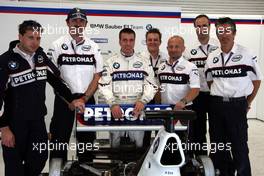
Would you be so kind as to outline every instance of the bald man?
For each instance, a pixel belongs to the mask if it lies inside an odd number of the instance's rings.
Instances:
[[[192,104],[192,100],[198,95],[200,86],[199,79],[199,75],[197,67],[192,63],[186,60],[182,56],[183,51],[184,53],[185,48],[184,43],[184,39],[179,36],[173,36],[168,40],[167,51],[168,49],[169,60],[162,64],[159,68],[158,76],[159,78],[161,88],[161,102],[164,104],[171,104],[175,105],[175,109],[183,109]]]
[[[192,63],[186,60],[182,55],[185,49],[184,43],[184,39],[179,36],[172,36],[168,41],[167,47],[169,58],[166,62],[162,63],[159,68],[158,75],[161,91],[161,104],[169,104],[174,105],[175,110],[187,109],[191,109],[192,101],[196,98],[199,93],[200,86],[199,73],[197,67]],[[192,125],[190,122],[190,138],[192,135],[191,133],[192,129]]]

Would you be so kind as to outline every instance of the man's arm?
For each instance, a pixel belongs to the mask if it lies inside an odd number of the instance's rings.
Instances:
[[[198,88],[191,88],[191,89],[184,98],[180,101],[176,103],[175,108],[176,109],[181,109],[185,108],[185,107],[188,103],[193,101],[199,94],[200,89]]]
[[[251,104],[253,101],[255,97],[256,96],[260,86],[261,82],[261,80],[256,80],[252,81],[254,88],[251,94],[247,97],[248,106],[250,109]]]
[[[57,68],[51,60],[46,58],[46,65],[48,66],[47,73],[47,80],[48,82],[54,89],[55,94],[57,95],[64,101],[68,104],[70,109],[73,110],[78,107],[80,111],[83,112],[85,107],[84,103],[82,102],[75,102],[73,101],[74,99],[70,90],[67,86],[65,82],[61,79],[59,70]]]
[[[1,108],[0,114],[1,112],[0,117],[0,128],[8,126],[8,120],[6,116],[5,117],[4,109],[5,111],[4,99],[5,91],[7,90],[8,86],[8,80],[9,78],[8,73],[5,67],[5,64],[4,63],[0,63],[0,110]],[[0,57],[0,59],[1,59],[3,60],[4,59]]]
[[[46,64],[48,68],[47,71],[47,80],[50,85],[54,88],[56,94],[58,94],[61,98],[62,96],[64,100],[69,103],[72,102],[73,98],[72,94],[70,90],[67,86],[65,82],[61,79],[60,75],[60,71],[57,68],[52,61],[46,58]]]
[[[15,145],[15,137],[9,127],[8,116],[7,118],[5,111],[4,113],[5,108],[4,99],[5,92],[8,87],[8,81],[9,77],[6,68],[5,70],[5,65],[2,63],[0,63],[0,128],[2,141],[2,145],[6,146],[7,147],[14,147]],[[0,60],[3,60],[3,58],[0,58]]]
[[[93,96],[96,91],[98,87],[98,82],[101,77],[103,69],[103,59],[101,55],[100,51],[97,45],[95,45],[95,51],[94,55],[95,61],[95,72],[93,76],[93,78],[87,89],[84,94],[84,96],[79,99],[73,101],[73,104],[77,105],[79,104],[83,104],[87,103],[89,99]],[[84,109],[86,107],[83,107],[83,111]]]
[[[146,64],[145,67],[146,74],[144,80],[144,87],[142,96],[135,104],[134,110],[133,111],[133,115],[136,117],[138,117],[143,109],[144,109],[145,104],[146,104],[151,101],[154,97],[158,89],[158,87],[154,76],[154,72],[152,67],[149,61],[148,59]]]
[[[261,72],[261,70],[257,62],[257,58],[258,57],[254,56],[251,61],[252,61],[252,67],[254,71],[249,72],[249,76],[252,81],[253,85],[253,90],[251,94],[247,97],[248,107],[249,110],[251,105],[251,104],[253,101],[255,97],[256,96],[260,86],[262,78],[263,78],[263,76]]]
[[[45,59],[47,67],[48,65],[47,76],[47,80],[50,85],[55,89],[55,94],[59,95],[68,105],[73,99],[72,94],[71,92],[64,81],[62,80],[60,76],[60,72],[57,65],[57,61],[58,55],[56,52],[57,48],[55,43],[52,43],[51,47],[48,50]]]
[[[67,87],[65,82],[58,76],[54,75],[52,72],[48,70],[47,73],[47,80],[50,85],[54,88],[55,94],[59,95],[60,97],[64,99],[64,101],[68,104],[72,102],[73,101],[73,97],[71,92],[69,88]]]
[[[251,94],[247,97],[248,107],[248,111],[250,108],[251,104],[253,101],[255,97],[256,96],[260,86],[262,77],[263,77],[260,69],[257,63],[257,61],[256,57],[253,57],[252,61],[252,65],[254,72],[250,73],[252,74],[249,73],[250,76],[249,77],[251,78],[253,85],[253,90]]]
[[[84,104],[85,103],[93,96],[96,91],[98,87],[98,82],[101,77],[102,74],[100,73],[95,73],[93,79],[85,92],[84,98],[83,96],[82,99],[84,100]]]
[[[51,46],[48,50],[46,55],[49,58],[48,65],[51,74],[47,77],[52,80],[50,82],[48,79],[48,81],[52,86],[55,90],[55,94],[59,96],[64,102],[68,104],[70,109],[73,110],[77,107],[78,107],[81,112],[83,112],[85,107],[83,102],[76,101],[72,101],[71,102],[72,98],[69,98],[69,93],[67,89],[68,89],[67,85],[66,88],[62,84],[62,88],[60,85],[59,87],[60,83],[61,82],[66,85],[66,84],[61,78],[59,75],[60,75],[60,71],[58,69],[58,65],[57,61],[59,53],[57,53],[58,49],[57,43],[55,42],[53,42]],[[55,75],[55,78],[52,76]],[[59,78],[59,82],[57,82],[58,80]],[[53,85],[53,81],[55,81],[54,83]]]
[[[46,54],[48,58],[52,61],[55,66],[58,67],[57,62],[58,57],[58,53],[56,52],[57,48],[55,43],[52,43],[51,47],[49,48]]]
[[[77,107],[84,105],[80,110],[80,113],[83,113],[85,109],[85,105],[88,101],[94,94],[96,91],[98,87],[98,82],[101,76],[101,73],[95,73],[93,79],[87,89],[83,97],[82,97],[78,99],[74,100],[73,101],[70,106],[70,109],[74,109],[74,106],[79,106]]]
[[[190,73],[189,76],[189,83],[191,88],[187,94],[181,100],[175,104],[175,109],[181,109],[185,108],[185,107],[188,103],[193,101],[198,95],[200,90],[200,80],[199,73],[197,68],[193,63],[193,68],[192,68]]]
[[[116,104],[114,94],[113,96],[112,83],[112,75],[111,77],[112,71],[110,67],[110,62],[109,64],[107,60],[106,62],[102,73],[102,75],[98,82],[98,87],[99,93],[103,95],[106,101],[106,103],[110,105],[110,107],[115,104]]]
[[[103,69],[103,59],[99,48],[97,44],[95,44],[94,47],[94,54],[95,64],[94,66],[95,70],[92,81],[91,82],[88,86],[84,94],[86,94],[80,99],[75,101],[83,101],[85,103],[93,96],[96,91],[98,87],[98,82],[102,75]]]
[[[111,63],[109,60],[105,62],[104,68],[102,73],[102,77],[99,80],[99,86],[98,84],[99,92],[99,93],[103,95],[105,99],[107,104],[109,104],[110,108],[111,108],[111,112],[114,118],[121,118],[122,116],[122,112],[120,106],[115,102],[115,98],[113,94],[112,85],[112,79],[111,72],[112,74],[112,70],[110,67]]]
[[[188,93],[184,98],[187,102],[187,103],[193,101],[199,94],[200,88],[191,88],[191,89]]]
[[[207,84],[209,88],[210,90],[211,88],[211,86],[213,82],[213,76],[212,78],[211,68],[210,70],[207,62],[206,62],[204,71],[205,73],[205,79],[206,77]]]
[[[157,88],[158,90],[154,97],[155,104],[161,104],[161,93],[159,88]]]
[[[152,67],[148,59],[145,68],[146,74],[144,80],[144,87],[142,96],[139,101],[140,101],[145,104],[149,102],[153,99],[155,95],[158,90],[158,86],[156,80],[154,76],[154,72]]]

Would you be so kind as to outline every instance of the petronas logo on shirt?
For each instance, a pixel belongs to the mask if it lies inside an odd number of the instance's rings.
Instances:
[[[215,46],[213,46],[209,49],[209,53],[212,53],[210,52],[214,51],[219,47]]]
[[[234,62],[237,62],[241,60],[242,59],[242,55],[238,55],[234,56],[231,60]]]

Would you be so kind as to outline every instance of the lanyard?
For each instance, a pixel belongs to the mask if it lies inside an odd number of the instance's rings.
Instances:
[[[158,57],[156,61],[155,65],[153,65],[152,58],[150,54],[151,67],[152,65],[153,69],[157,67],[158,62],[160,58],[160,55],[158,55]]]
[[[153,65],[152,58],[150,54],[150,59],[151,65],[153,69],[155,76],[156,77],[157,77],[157,73],[156,73],[158,69],[158,67],[157,67],[160,57],[160,55],[158,55],[158,57],[156,61],[155,65]]]
[[[74,52],[75,55],[76,53],[75,48],[73,42],[71,42],[71,46]]]
[[[208,52],[210,45],[208,43],[207,47],[207,51],[205,52],[202,47],[201,44],[199,47],[202,52],[203,52],[206,57],[208,56]]]
[[[228,62],[231,58],[233,54],[233,53],[232,51],[229,55],[227,60],[226,61],[225,63],[223,53],[221,53],[222,65],[222,67],[225,67]]]
[[[77,46],[82,45],[85,41],[86,40],[83,40],[77,44],[76,45],[76,46],[74,46],[73,41],[72,39],[71,44],[71,46],[74,52],[74,54],[76,54],[76,50]]]
[[[171,69],[174,74],[175,72],[175,70],[174,69],[176,65],[177,65],[179,61],[177,60],[172,66],[167,60],[167,64],[172,67],[171,68]]]

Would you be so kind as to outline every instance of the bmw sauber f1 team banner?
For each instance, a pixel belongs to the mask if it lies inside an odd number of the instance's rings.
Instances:
[[[130,4],[123,4],[109,3],[105,4],[93,2],[80,3],[72,2],[63,3],[49,2],[9,2],[1,2],[0,9],[1,14],[0,19],[3,21],[7,19],[13,23],[6,23],[5,28],[0,30],[4,34],[9,34],[1,37],[0,50],[4,51],[11,38],[16,37],[17,31],[17,25],[26,19],[36,19],[42,24],[43,32],[42,47],[45,49],[50,48],[51,43],[56,39],[68,33],[68,27],[65,21],[68,12],[74,7],[82,8],[87,13],[88,22],[87,26],[83,31],[84,35],[89,37],[93,41],[98,44],[103,58],[107,59],[114,54],[120,52],[120,46],[117,44],[119,31],[125,28],[130,28],[134,30],[136,34],[135,52],[141,52],[147,50],[145,36],[147,31],[153,28],[158,28],[162,34],[162,40],[167,41],[170,36],[180,33],[181,13],[181,9],[176,5],[147,5],[143,3],[139,6],[138,3]],[[89,55],[82,58],[74,58],[74,56],[64,56],[58,60],[61,62],[58,64],[72,64],[76,62],[85,65],[93,64],[92,58]],[[64,51],[71,49],[71,45],[65,43],[61,47]],[[91,45],[84,45],[80,50],[87,51],[91,50]],[[162,42],[160,49],[166,51],[166,42]]]
[[[114,119],[111,115],[111,111],[109,105],[104,104],[100,104],[98,105],[86,105],[85,111],[84,114],[77,114],[77,131],[82,131],[83,127],[87,127],[86,130],[89,131],[93,129],[97,129],[102,130],[101,128],[91,128],[94,127],[99,127],[106,126],[104,127],[110,126],[114,127],[127,126],[137,126],[136,128],[140,126],[155,126],[155,127],[159,126],[159,127],[163,125],[163,121],[158,119],[147,119],[145,118],[143,112],[138,118],[134,117],[132,113],[134,108],[134,105],[120,105],[121,109],[123,113],[123,117],[120,119]],[[172,109],[171,105],[146,105],[144,110],[170,110]]]

